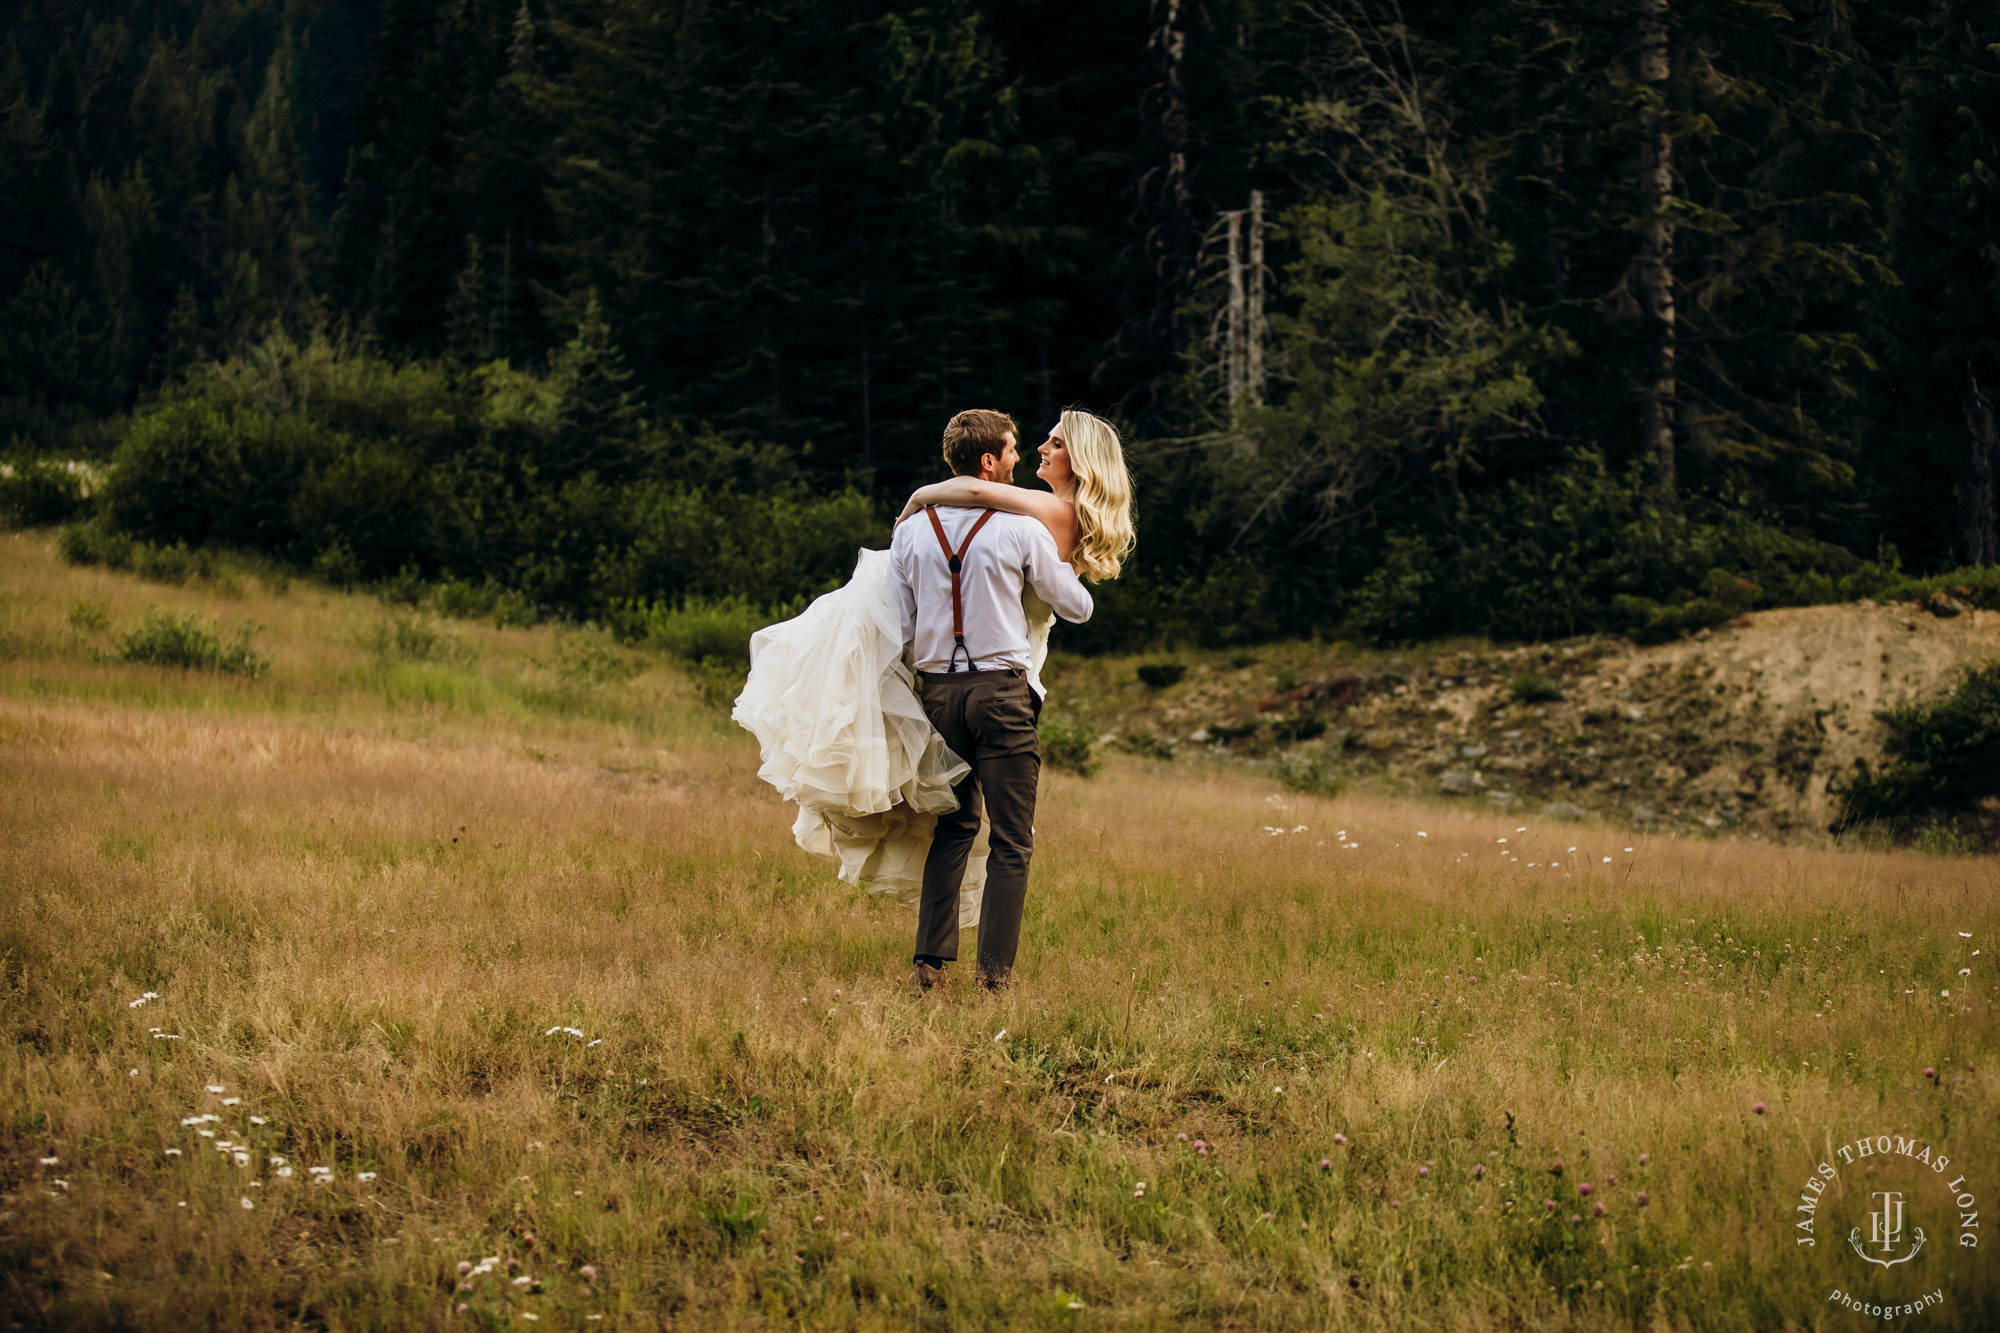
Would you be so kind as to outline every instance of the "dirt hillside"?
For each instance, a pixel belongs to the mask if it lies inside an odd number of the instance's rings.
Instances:
[[[1162,763],[1195,759],[1278,769],[1403,793],[1427,793],[1570,818],[1593,816],[1665,829],[1741,829],[1755,836],[1822,837],[1835,812],[1828,779],[1880,754],[1884,730],[1874,712],[1910,696],[1935,697],[1950,689],[1961,667],[2000,658],[2000,612],[1865,603],[1765,611],[1685,640],[1647,648],[1607,636],[1512,648],[1446,643],[1399,654],[1367,653],[1345,645],[1290,644],[1244,652],[1065,661],[1052,676],[1052,708],[1091,729],[1099,743]]]

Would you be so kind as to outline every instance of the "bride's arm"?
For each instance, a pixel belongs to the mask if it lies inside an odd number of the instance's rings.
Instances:
[[[1057,545],[1060,558],[1067,561],[1075,544],[1075,520],[1072,506],[1051,493],[966,477],[954,478],[922,487],[914,492],[897,519],[898,524],[930,504],[1002,510],[1033,518],[1048,528]]]

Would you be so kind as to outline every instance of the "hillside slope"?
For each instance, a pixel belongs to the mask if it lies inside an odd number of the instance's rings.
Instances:
[[[1101,744],[1159,761],[1196,758],[1286,769],[1309,781],[1317,773],[1387,792],[1427,793],[1574,818],[1587,815],[1663,829],[1742,829],[1756,836],[1821,836],[1836,812],[1828,781],[1880,755],[1885,731],[1874,712],[1904,698],[1942,695],[1965,666],[2000,658],[2000,612],[1969,610],[1943,617],[1913,606],[1865,603],[1764,611],[1692,638],[1651,648],[1605,637],[1509,648],[1462,644],[1433,645],[1397,654],[1367,653],[1345,645],[1284,645],[1247,652],[1062,662],[1053,674],[1053,708],[1093,729]],[[1141,666],[1186,672],[1173,683],[1149,685],[1138,677]]]

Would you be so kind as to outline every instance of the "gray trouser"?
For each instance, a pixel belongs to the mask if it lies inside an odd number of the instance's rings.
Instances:
[[[972,765],[970,774],[955,787],[959,808],[940,817],[925,868],[914,952],[946,959],[958,957],[958,896],[969,853],[978,832],[982,796],[990,831],[986,882],[978,928],[978,971],[982,980],[995,983],[1006,981],[1017,953],[1030,858],[1040,760],[1037,721],[1040,703],[1018,668],[918,674],[924,711],[951,750]]]

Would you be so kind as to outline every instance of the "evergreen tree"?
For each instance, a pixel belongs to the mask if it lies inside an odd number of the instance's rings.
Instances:
[[[644,469],[644,415],[632,385],[632,375],[603,316],[596,293],[588,293],[576,331],[552,362],[552,379],[561,399],[549,452],[541,461],[541,472],[550,482],[563,483],[593,473],[599,481],[615,485],[638,477]]]

